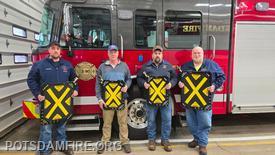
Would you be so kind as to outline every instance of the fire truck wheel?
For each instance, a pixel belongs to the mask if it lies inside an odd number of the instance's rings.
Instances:
[[[144,105],[145,103],[146,105],[146,100],[142,98],[135,98],[128,103],[128,120],[129,138],[132,139],[146,139],[147,137],[147,131],[146,133],[147,127],[146,111]]]

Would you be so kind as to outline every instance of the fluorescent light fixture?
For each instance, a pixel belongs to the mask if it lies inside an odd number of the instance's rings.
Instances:
[[[225,7],[231,7],[233,5],[229,4],[225,4]]]
[[[209,6],[209,3],[198,3],[196,4],[194,5],[196,6]]]
[[[225,5],[223,4],[214,4],[210,5],[210,7],[217,7]]]
[[[196,6],[209,7],[221,7],[219,6],[231,7],[231,4],[223,4],[219,3],[215,4],[203,3],[198,3],[194,5]]]

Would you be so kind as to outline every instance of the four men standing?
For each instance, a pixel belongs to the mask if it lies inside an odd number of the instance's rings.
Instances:
[[[105,143],[110,141],[112,122],[115,112],[117,115],[119,127],[119,136],[124,150],[127,154],[131,152],[128,136],[127,115],[127,91],[132,82],[130,72],[127,64],[118,59],[118,49],[116,45],[110,45],[108,49],[108,54],[109,60],[101,64],[97,70],[96,85],[96,95],[99,101],[99,105],[103,112],[103,132],[102,141],[103,147],[97,151],[101,155],[105,149]],[[44,83],[58,83],[72,81],[76,76],[72,65],[68,62],[62,59],[60,55],[60,47],[58,43],[54,42],[49,45],[49,57],[34,64],[28,76],[28,84],[32,92],[37,99],[41,102],[46,98],[41,93],[41,85]],[[137,82],[139,86],[147,90],[152,86],[148,82],[148,77],[165,77],[167,81],[165,88],[169,98],[170,96],[170,89],[178,83],[179,87],[183,89],[184,85],[182,82],[178,82],[176,71],[169,62],[163,60],[163,48],[160,46],[154,46],[152,53],[152,60],[143,65],[142,69],[138,73],[137,78]],[[161,117],[161,143],[164,147],[164,150],[168,152],[172,151],[171,145],[169,141],[171,129],[172,111],[172,104],[169,99],[167,104],[156,105],[147,103],[145,106],[148,124],[147,131],[149,141],[148,145],[148,149],[153,152],[156,148],[156,131],[157,127],[156,120],[156,116],[159,110]],[[208,134],[211,128],[212,110],[210,109],[205,110],[189,108],[186,108],[186,115],[188,126],[194,138],[194,140],[188,144],[189,147],[194,148],[199,145],[199,155],[207,155],[206,147],[208,143]],[[203,58],[204,53],[202,47],[195,47],[192,51],[192,61],[188,62],[180,67],[183,72],[210,72],[211,74],[213,84],[209,88],[209,90],[213,95],[217,88],[221,87],[225,79],[225,75],[217,63]],[[101,82],[106,80],[111,81],[124,81],[125,85],[119,90],[124,93],[123,97],[125,102],[125,108],[118,110],[111,110],[106,108],[106,105],[103,99],[103,91]],[[51,142],[51,125],[43,125],[40,130],[40,140],[46,143]],[[64,142],[66,141],[65,124],[58,124],[57,133],[57,140]],[[42,153],[49,153],[50,150],[42,150]],[[72,96],[77,96],[78,94],[76,89]],[[63,150],[68,154],[73,153],[67,150]]]

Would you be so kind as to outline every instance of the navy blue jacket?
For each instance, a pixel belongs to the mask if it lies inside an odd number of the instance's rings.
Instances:
[[[220,67],[217,63],[213,61],[208,59],[204,59],[203,63],[199,70],[197,71],[202,72],[210,72],[212,79],[211,78],[212,84],[216,85],[215,86],[215,89],[217,89],[222,86],[225,80],[225,75],[221,68]],[[181,66],[181,70],[184,72],[195,72],[196,70],[194,66],[194,65],[193,61],[191,61]]]
[[[156,66],[152,61],[150,61],[143,65],[143,67],[139,71],[137,77],[137,81],[139,86],[144,88],[144,83],[147,82],[147,79],[143,73],[145,71],[148,76],[159,77],[166,77],[172,85],[173,88],[177,83],[177,75],[175,70],[169,62],[163,60],[159,65],[160,66]]]
[[[52,59],[48,58],[46,58],[44,59],[33,64],[33,65],[28,75],[27,83],[33,95],[37,98],[38,95],[41,94],[42,86],[44,84],[57,84],[75,80],[76,74],[73,67],[70,62],[67,61],[63,59],[60,59],[59,63],[56,67]]]

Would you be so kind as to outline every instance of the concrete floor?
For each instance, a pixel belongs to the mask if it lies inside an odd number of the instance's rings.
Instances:
[[[251,115],[239,115],[217,116],[213,117],[213,128],[209,136],[210,137],[209,141],[208,152],[209,155],[269,155],[275,155],[275,114],[253,114]],[[172,131],[171,136],[171,141],[173,145],[173,152],[167,153],[163,150],[161,146],[158,146],[156,151],[152,152],[147,150],[146,144],[147,140],[139,141],[131,141],[133,152],[130,154],[155,155],[169,154],[178,155],[197,155],[197,149],[191,149],[186,146],[188,141],[192,140],[192,137],[185,126]],[[0,139],[0,150],[5,148],[5,141],[35,141],[38,139],[39,131],[39,123],[36,121],[28,121],[22,126],[16,129],[6,136]],[[87,132],[68,132],[68,140],[83,141],[91,141],[95,142],[99,140],[101,136],[101,131],[91,131]],[[0,154],[34,154],[34,152],[14,152],[0,151]],[[117,154],[125,154],[120,151],[112,151],[110,152],[105,152],[104,154],[116,155]],[[97,154],[93,151],[88,152],[76,152],[76,154]],[[118,135],[113,133],[112,140],[118,140]],[[58,155],[63,153],[55,152],[54,154]]]

